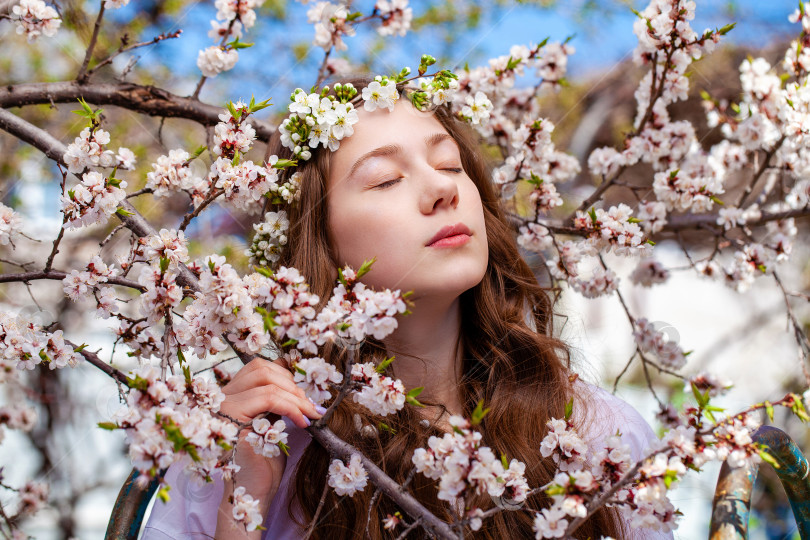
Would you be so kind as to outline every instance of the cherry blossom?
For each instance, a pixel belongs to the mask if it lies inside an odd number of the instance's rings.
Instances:
[[[357,492],[365,490],[368,480],[368,475],[361,462],[361,457],[357,454],[352,454],[348,465],[337,459],[333,459],[329,467],[328,485],[334,488],[337,495],[342,496],[347,495],[351,497]]]
[[[22,220],[18,213],[12,209],[0,203],[0,245],[4,245],[13,244],[15,239],[19,236],[21,232]]]
[[[126,196],[126,182],[113,178],[106,178],[96,171],[91,171],[84,174],[80,183],[68,190],[66,195],[60,197],[61,204],[65,219],[64,228],[77,228],[104,222],[117,210],[117,206]]]
[[[234,48],[228,48],[220,46],[211,46],[200,51],[197,60],[197,66],[205,77],[214,77],[220,73],[232,69],[238,60],[238,51]]]
[[[46,5],[44,1],[40,0],[19,0],[19,3],[11,7],[12,20],[17,22],[16,32],[19,34],[25,34],[29,42],[33,41],[41,35],[48,37],[54,36],[62,21],[58,13],[53,7]]]
[[[280,455],[281,451],[286,449],[286,443],[288,435],[285,431],[286,425],[284,421],[280,419],[271,424],[269,420],[265,418],[255,418],[252,422],[252,431],[246,436],[246,440],[257,454],[270,458]]]

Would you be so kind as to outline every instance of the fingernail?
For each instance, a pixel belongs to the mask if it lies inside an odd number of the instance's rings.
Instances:
[[[322,415],[326,413],[327,409],[325,407],[318,405],[316,405],[315,408],[318,413]]]
[[[307,426],[311,426],[311,420],[305,416],[304,415],[304,419],[307,425]]]

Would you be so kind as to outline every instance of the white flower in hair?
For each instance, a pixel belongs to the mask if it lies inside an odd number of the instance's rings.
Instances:
[[[384,80],[378,76],[362,91],[362,97],[364,101],[364,109],[370,112],[380,108],[388,108],[389,111],[393,111],[394,106],[396,102],[400,97],[395,85],[386,79]]]

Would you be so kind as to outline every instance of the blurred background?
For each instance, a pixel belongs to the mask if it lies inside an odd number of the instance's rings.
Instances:
[[[556,124],[554,143],[579,158],[585,171],[574,180],[569,192],[585,197],[595,184],[584,165],[592,148],[620,143],[631,127],[636,105],[632,96],[643,72],[631,62],[635,40],[631,8],[643,9],[646,3],[617,1],[495,1],[448,0],[435,2],[413,1],[414,25],[407,37],[380,38],[372,27],[359,29],[356,36],[347,38],[348,52],[336,54],[356,69],[389,74],[407,65],[415,68],[422,53],[433,54],[442,68],[474,67],[507,52],[512,45],[569,40],[577,52],[570,58],[566,86],[544,98],[543,116]],[[101,539],[118,490],[130,469],[120,432],[109,433],[95,427],[118,407],[118,389],[89,365],[74,369],[36,372],[33,382],[40,419],[32,434],[8,433],[0,448],[4,479],[12,485],[35,476],[51,482],[53,504],[25,526],[26,532],[43,539]],[[787,331],[784,300],[773,282],[758,281],[743,295],[687,271],[676,272],[666,285],[650,289],[630,287],[623,291],[632,312],[657,322],[686,350],[694,351],[684,372],[688,375],[708,370],[732,380],[737,386],[718,403],[732,411],[765,399],[779,399],[787,390],[804,391],[796,342]],[[219,106],[230,100],[272,98],[274,105],[258,116],[275,125],[293,89],[313,85],[324,51],[312,46],[313,28],[306,20],[307,4],[270,0],[258,8],[259,20],[243,40],[256,45],[242,51],[235,69],[206,82],[199,98]],[[125,32],[133,42],[151,39],[157,34],[182,29],[182,37],[119,56],[100,77],[114,82],[126,70],[125,80],[161,87],[180,95],[191,95],[198,81],[197,52],[212,43],[207,34],[216,11],[212,2],[133,0],[127,7],[109,12],[99,40],[101,50],[114,50]],[[736,99],[740,91],[738,66],[746,56],[762,56],[776,65],[801,28],[787,20],[796,7],[794,0],[757,1],[699,1],[693,27],[697,32],[734,22],[738,24],[716,52],[692,65],[690,99],[671,108],[673,118],[693,121],[701,143],[709,147],[720,135],[707,127],[699,95],[704,89],[717,98]],[[558,305],[560,334],[572,345],[582,377],[610,390],[635,348],[628,322],[615,296],[591,301],[566,290]],[[0,20],[0,80],[3,84],[74,79],[100,3],[63,1],[58,4],[65,23],[55,37],[28,44],[9,21]],[[26,234],[43,242],[33,243],[27,259],[43,261],[60,226],[58,173],[38,151],[0,132],[0,185],[3,201],[27,217]],[[131,191],[142,187],[152,160],[173,148],[193,149],[206,142],[205,131],[188,121],[147,117],[106,106],[104,126],[112,135],[111,147],[128,146],[139,156],[138,169],[126,176]],[[22,284],[0,286],[0,309],[15,313],[23,310],[47,322],[57,319],[73,341],[89,343],[123,370],[135,365],[122,349],[113,353],[112,334],[87,306],[67,302],[57,281],[37,290],[37,306]],[[219,251],[241,270],[248,268],[243,252],[250,237],[252,218],[215,205],[189,230],[193,257]],[[707,467],[700,476],[692,475],[672,495],[684,515],[676,539],[706,538],[718,468]],[[763,469],[752,516],[752,539],[799,538],[777,481]],[[81,131],[83,120],[69,112],[76,107],[41,105],[14,111],[68,143]],[[98,250],[98,242],[113,230],[111,226],[65,235],[72,248],[60,254],[57,266],[64,269],[87,262]],[[635,406],[657,430],[656,407],[639,369],[631,368],[618,386],[617,394]],[[791,262],[780,270],[789,290],[808,291],[806,224],[801,227]],[[173,225],[188,203],[181,197],[139,202],[139,208],[157,228]],[[664,242],[655,247],[657,258],[672,270],[685,269],[687,262],[678,246]],[[678,406],[687,399],[680,380],[655,375],[659,394]],[[786,430],[808,450],[807,429],[778,412],[774,424]],[[103,248],[111,258],[127,247],[126,235],[120,234]],[[627,281],[633,262],[609,257],[610,265]],[[808,313],[804,302],[793,306],[807,330]],[[370,12],[373,1],[358,1],[353,9]],[[0,396],[8,402],[21,398],[0,387]],[[701,249],[700,238],[688,239],[690,247]],[[530,73],[519,84],[535,84]]]

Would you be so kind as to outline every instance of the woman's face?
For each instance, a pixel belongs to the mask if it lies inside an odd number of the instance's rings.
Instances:
[[[376,288],[388,288],[414,292],[413,299],[431,296],[455,297],[478,284],[486,273],[488,249],[482,203],[476,186],[463,169],[457,144],[433,115],[419,112],[405,99],[400,99],[392,113],[386,109],[370,112],[360,109],[353,135],[341,141],[340,147],[331,157],[327,199],[330,233],[339,265],[347,264],[356,269],[366,260],[376,257],[376,262],[363,281]]]

